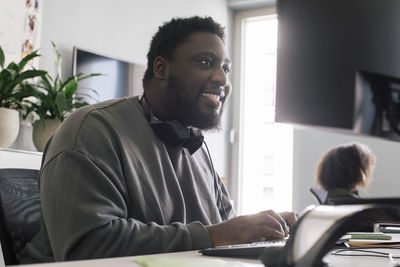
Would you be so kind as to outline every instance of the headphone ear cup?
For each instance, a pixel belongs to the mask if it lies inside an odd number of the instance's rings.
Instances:
[[[185,138],[179,136],[171,125],[167,123],[152,123],[151,126],[154,132],[159,139],[165,143],[171,146],[176,147],[180,146],[185,140]]]
[[[192,128],[188,129],[179,122],[175,120],[174,121],[160,122],[150,124],[154,132],[158,138],[166,144],[171,146],[176,147],[182,146],[188,149],[188,150],[191,155],[201,147],[203,143],[204,138],[200,130],[195,130]]]

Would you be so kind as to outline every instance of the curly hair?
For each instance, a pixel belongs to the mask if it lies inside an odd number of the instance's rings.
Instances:
[[[180,18],[174,18],[170,21],[165,23],[159,27],[157,33],[153,36],[147,56],[148,64],[143,79],[143,87],[147,84],[154,75],[153,70],[153,63],[156,57],[159,56],[163,57],[168,60],[172,59],[175,48],[189,37],[193,32],[207,32],[215,34],[224,42],[225,35],[224,28],[210,17],[206,17],[192,16],[194,17]]]
[[[332,149],[323,156],[317,168],[317,183],[326,191],[336,188],[342,188],[353,192],[359,186],[366,188],[372,177],[372,173],[375,166],[376,159],[374,154],[372,152],[366,145],[355,143],[352,144],[339,146]]]

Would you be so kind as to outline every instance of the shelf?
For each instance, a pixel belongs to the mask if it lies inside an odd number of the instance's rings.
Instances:
[[[42,156],[42,152],[22,150],[5,148],[0,148],[0,168],[19,168],[36,169],[40,169],[41,162]]]

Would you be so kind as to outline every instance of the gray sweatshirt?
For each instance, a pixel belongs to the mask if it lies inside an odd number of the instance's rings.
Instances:
[[[136,97],[108,101],[79,109],[70,115],[58,129],[45,155],[40,174],[40,190],[42,205],[42,218],[40,231],[26,247],[22,262],[31,262],[56,261],[111,257],[201,249],[212,246],[204,225],[220,223],[227,213],[229,218],[235,216],[226,189],[218,176],[216,188],[211,163],[204,146],[191,156],[186,148],[169,146],[157,138],[144,115],[142,106]]]

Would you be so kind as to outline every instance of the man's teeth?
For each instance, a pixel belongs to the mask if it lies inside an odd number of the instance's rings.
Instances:
[[[221,99],[220,98],[220,96],[218,95],[208,93],[204,93],[203,95],[208,97],[215,98],[217,100]]]
[[[216,99],[219,100],[224,97],[224,93],[222,91],[220,95],[219,95],[208,93],[203,93],[204,96],[211,97]]]

